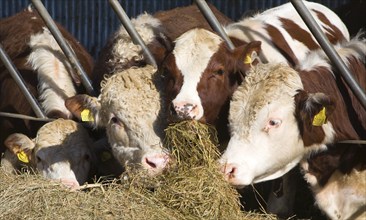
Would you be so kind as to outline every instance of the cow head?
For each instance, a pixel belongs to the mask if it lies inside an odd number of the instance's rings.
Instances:
[[[102,83],[101,95],[97,98],[86,95],[78,95],[68,99],[66,103],[67,108],[78,118],[84,120],[92,121],[95,126],[106,128],[109,143],[111,146],[114,157],[123,165],[140,165],[151,174],[155,174],[161,172],[165,167],[170,159],[167,150],[162,146],[166,124],[165,114],[161,106],[161,88],[158,80],[161,80],[152,66],[128,69],[118,73],[115,73]]]
[[[259,52],[261,43],[257,41],[240,46],[233,51],[229,50],[224,41],[217,35],[205,29],[193,29],[179,36],[175,42],[175,46],[172,52],[166,58],[163,64],[167,102],[171,110],[170,115],[174,120],[193,119],[214,124],[223,105],[227,103],[233,92],[243,79],[243,76],[253,63],[254,57]]]
[[[257,66],[250,70],[244,82],[233,95],[232,101],[230,105],[229,124],[231,131],[231,137],[226,150],[220,159],[223,172],[230,183],[239,187],[280,177],[296,165],[308,152],[326,148],[325,144],[332,142],[334,137],[334,131],[331,123],[326,120],[332,112],[335,105],[327,95],[320,93],[308,93],[302,90],[303,86],[298,73],[290,67],[278,64],[264,64]]]
[[[43,175],[47,179],[59,180],[66,185],[72,187],[76,187],[86,182],[88,178],[93,158],[90,147],[91,145],[91,139],[85,129],[79,124],[71,120],[59,119],[46,124],[38,130],[36,138],[31,139],[23,134],[15,133],[9,136],[5,141],[5,145],[12,154],[19,159],[20,163],[28,165],[32,168],[34,168]]]

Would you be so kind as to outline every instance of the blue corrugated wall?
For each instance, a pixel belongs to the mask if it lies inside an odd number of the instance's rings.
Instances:
[[[117,17],[114,13],[107,0],[44,0],[42,1],[52,17],[67,28],[88,50],[96,59],[98,52],[103,47],[106,42],[108,37],[117,29],[120,23]],[[247,12],[253,10],[261,10],[276,6],[288,2],[285,0],[207,0],[212,3],[222,12],[234,20],[238,20],[243,15]],[[171,9],[180,6],[186,6],[192,3],[194,0],[119,0],[122,6],[131,19],[143,12],[153,13],[157,11]],[[18,12],[30,4],[30,0],[0,0],[0,18],[11,16]],[[317,2],[334,9],[350,1],[351,0],[317,0]]]

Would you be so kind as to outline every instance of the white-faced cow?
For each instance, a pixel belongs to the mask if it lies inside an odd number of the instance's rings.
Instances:
[[[366,111],[359,102],[345,82],[333,68],[322,50],[310,52],[307,59],[295,70],[285,64],[260,64],[250,70],[242,85],[235,91],[230,106],[229,120],[231,132],[231,137],[226,150],[220,160],[223,171],[229,182],[238,187],[269,180],[282,176],[297,164],[301,164],[305,178],[314,193],[317,205],[332,219],[355,219],[361,216],[366,217],[366,167],[365,146],[338,143],[343,141],[366,139]],[[366,71],[365,67],[366,41],[357,38],[337,46],[337,51],[363,89],[366,89]]]
[[[79,87],[80,81],[78,74],[72,69],[70,64],[41,18],[36,11],[29,7],[21,12],[10,17],[0,20],[0,42],[14,64],[24,79],[26,86],[33,96],[38,98],[42,108],[48,117],[57,118],[71,118],[72,114],[68,111],[64,105],[64,100],[69,97],[81,92],[85,93],[85,89]],[[16,113],[31,116],[35,115],[23,94],[5,67],[4,64],[0,63],[0,111]],[[6,137],[12,133],[23,133],[29,136],[35,136],[38,129],[43,123],[0,117],[0,153],[5,149],[3,143]],[[93,59],[76,39],[62,27],[57,25],[61,32],[75,53],[81,64],[87,73],[90,74],[93,66]]]
[[[114,156],[123,166],[130,165],[142,166],[148,173],[153,175],[161,172],[166,166],[169,160],[169,154],[167,150],[163,148],[164,130],[166,127],[164,108],[161,108],[162,104],[162,81],[155,67],[148,65],[144,67],[132,67],[126,70],[120,72],[116,72],[103,82],[101,92],[98,98],[85,95],[77,95],[66,100],[66,106],[79,118],[84,117],[88,120],[93,121],[94,126],[106,128],[107,137]],[[86,115],[83,115],[86,111]]]
[[[32,139],[25,135],[20,133],[11,134],[5,141],[7,149],[5,156],[2,160],[2,166],[7,170],[12,172],[20,169],[24,166],[35,170],[41,174],[44,178],[55,180],[59,180],[66,185],[75,188],[88,181],[94,157],[91,147],[93,142],[87,130],[81,125],[71,120],[58,119],[42,126],[38,131],[36,137]]]
[[[223,28],[237,47],[234,51],[230,51],[223,40],[218,35],[203,29],[193,29],[183,34],[175,40],[175,47],[165,60],[163,65],[166,77],[166,85],[167,103],[171,103],[172,118],[177,120],[194,119],[216,125],[221,134],[225,129],[229,99],[242,80],[245,73],[251,66],[259,62],[285,62],[292,65],[300,63],[306,57],[308,52],[320,48],[291,3],[287,3],[231,24]],[[317,3],[304,2],[329,39],[333,44],[345,39],[349,41],[349,34],[344,24],[331,10]]]

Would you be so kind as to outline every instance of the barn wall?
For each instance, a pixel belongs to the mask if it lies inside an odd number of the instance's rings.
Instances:
[[[44,5],[48,10],[53,19],[59,22],[63,25],[82,43],[95,58],[98,56],[98,52],[104,45],[108,37],[116,30],[120,23],[117,17],[114,13],[107,0],[43,0]],[[244,15],[249,12],[266,9],[284,3],[288,2],[288,0],[207,0],[212,3],[222,12],[234,20],[237,20]],[[180,6],[186,6],[195,1],[191,0],[120,0],[121,4],[128,15],[132,18],[143,12],[153,13],[157,11],[171,9]],[[25,8],[30,4],[30,0],[0,0],[0,18],[11,16]],[[332,9],[334,9],[350,1],[351,0],[317,0],[316,2],[323,4]]]

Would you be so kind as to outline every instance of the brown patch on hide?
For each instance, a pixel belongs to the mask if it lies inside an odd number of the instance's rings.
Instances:
[[[345,40],[345,37],[339,29],[333,24],[329,20],[324,14],[319,11],[315,10],[313,10],[316,14],[319,20],[331,28],[323,27],[326,31],[327,29],[327,33],[325,33],[330,43],[335,44],[338,42],[341,42]]]
[[[197,5],[193,4],[185,7],[179,7],[169,10],[165,11],[161,11],[154,14],[154,17],[159,19],[162,23],[162,25],[166,31],[166,34],[169,39],[174,40],[179,36],[185,32],[193,28],[203,28],[208,30],[213,31],[211,27],[199,9]],[[232,20],[219,11],[214,5],[210,4],[209,5],[215,16],[222,25],[226,25],[232,22]]]
[[[314,40],[312,37],[311,33],[303,29],[298,25],[294,22],[288,19],[284,18],[279,18],[279,20],[283,23],[282,27],[289,33],[292,38],[302,43],[310,49],[308,50],[314,50],[319,48],[319,46]]]
[[[299,63],[299,62],[296,56],[285,39],[284,37],[279,30],[275,27],[271,25],[267,25],[267,27],[265,28],[271,38],[273,43],[276,48],[288,61],[290,65],[295,66]]]

